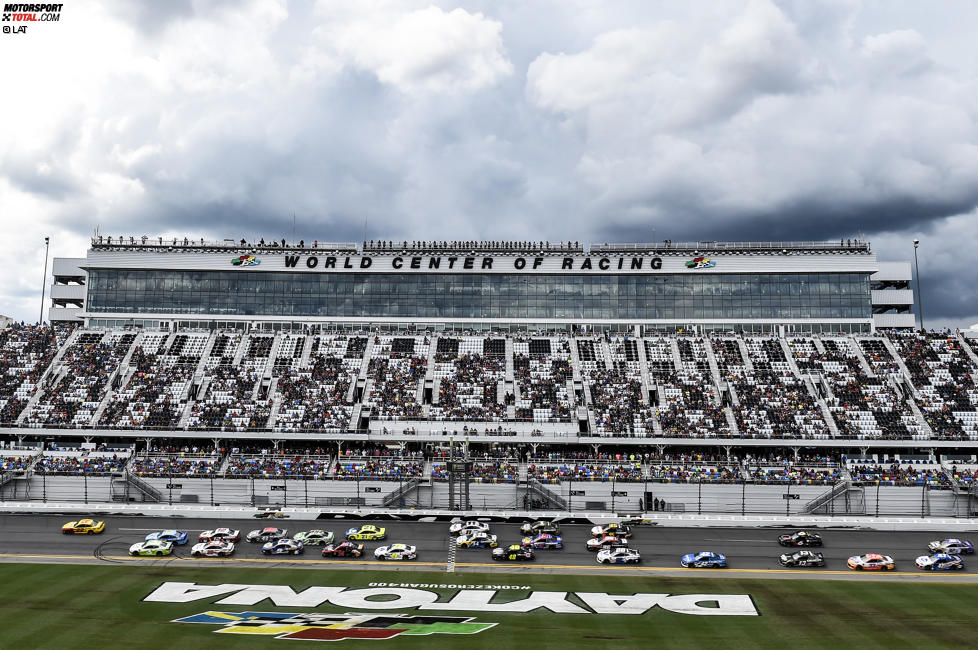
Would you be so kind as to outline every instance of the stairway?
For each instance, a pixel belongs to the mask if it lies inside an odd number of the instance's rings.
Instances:
[[[736,337],[743,362],[748,371],[754,371],[754,366],[744,339],[741,337]]]
[[[847,337],[854,348],[856,356],[863,371],[868,377],[876,377],[875,371],[864,356],[863,352],[858,340],[853,337]]]
[[[739,437],[739,429],[737,425],[736,418],[731,407],[727,406],[728,407],[724,407],[724,411],[728,424],[730,428],[732,437]]]
[[[797,365],[792,349],[784,338],[779,338],[780,345],[794,376],[800,377],[803,375]]]

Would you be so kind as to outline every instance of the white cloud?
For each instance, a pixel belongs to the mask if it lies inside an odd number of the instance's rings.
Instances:
[[[501,37],[502,24],[479,13],[471,13],[458,7],[449,11],[433,6],[413,10],[403,3],[349,3],[321,2],[316,9],[325,22],[317,29],[316,36],[320,48],[335,52],[335,58],[347,65],[373,74],[381,82],[408,93],[421,92],[445,93],[475,91],[493,84],[513,71],[511,63],[507,60]]]
[[[0,266],[13,270],[0,289],[0,313],[35,319],[42,236],[51,234],[55,255],[81,255],[93,227],[118,234],[280,238],[291,233],[291,213],[296,211],[299,238],[358,240],[367,220],[367,237],[613,240],[651,237],[756,238],[837,238],[863,229],[887,258],[907,259],[907,240],[919,235],[928,252],[921,260],[926,304],[969,324],[978,320],[976,290],[965,282],[941,281],[944,249],[965,260],[977,242],[978,166],[978,66],[966,17],[977,11],[965,0],[950,0],[942,13],[911,0],[736,0],[720,3],[621,1],[609,6],[579,1],[396,0],[322,1],[315,5],[257,0],[238,2],[108,3],[91,0],[82,12],[67,9],[58,25],[36,25],[27,39],[0,38],[0,60],[19,62],[6,67],[0,113],[0,222],[11,246],[0,249]]]

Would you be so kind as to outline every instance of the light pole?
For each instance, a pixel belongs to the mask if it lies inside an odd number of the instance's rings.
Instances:
[[[915,269],[918,309],[918,313],[920,317],[920,329],[924,331],[923,309],[922,305],[918,258],[918,252],[919,240],[915,238],[913,242],[914,247]]]
[[[39,325],[43,324],[43,313],[46,285],[46,273],[48,261],[49,241],[49,237],[44,237],[45,245],[45,259],[42,277],[42,294],[40,308]]]

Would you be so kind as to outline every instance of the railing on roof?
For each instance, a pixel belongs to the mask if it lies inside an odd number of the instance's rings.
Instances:
[[[584,253],[584,247],[578,242],[508,241],[376,241],[363,242],[363,252],[380,252],[385,253],[408,252],[425,253],[466,252],[527,253],[537,252],[542,253]]]
[[[863,240],[841,240],[837,243],[833,241],[759,242],[722,242],[718,241],[676,242],[665,240],[660,242],[646,243],[609,243],[591,244],[589,253],[620,252],[655,252],[659,253],[674,251],[689,252],[746,251],[796,251],[819,252],[829,251],[860,252],[870,252],[870,242]]]
[[[186,249],[205,252],[222,251],[341,251],[353,253],[359,252],[356,243],[325,242],[316,240],[308,243],[303,240],[289,243],[284,239],[277,241],[254,241],[227,239],[216,241],[210,241],[203,239],[152,237],[145,236],[135,237],[117,237],[100,235],[91,237],[91,247],[96,250],[143,250],[170,251],[174,249]]]

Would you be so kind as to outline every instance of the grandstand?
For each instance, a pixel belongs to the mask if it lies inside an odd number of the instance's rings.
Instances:
[[[560,484],[609,484],[607,499],[644,500],[646,483],[829,487],[853,484],[971,488],[978,430],[978,347],[959,333],[876,328],[901,320],[874,307],[898,302],[876,286],[899,286],[900,269],[877,261],[866,242],[814,243],[584,245],[537,242],[371,242],[364,245],[158,241],[97,239],[80,267],[89,274],[82,324],[45,327],[13,324],[0,331],[0,426],[4,476],[131,476],[144,496],[168,478],[356,483],[358,499],[388,499],[390,489],[360,494],[360,481],[428,486],[431,503],[449,478],[448,461],[467,454],[470,482],[516,506],[524,498],[556,504],[574,499]],[[911,476],[896,457],[924,458],[933,466]],[[845,467],[844,458],[871,458],[857,472]],[[79,453],[51,452],[52,446],[84,445]],[[772,464],[742,464],[737,458],[772,458]],[[322,498],[342,498],[335,488]]]

